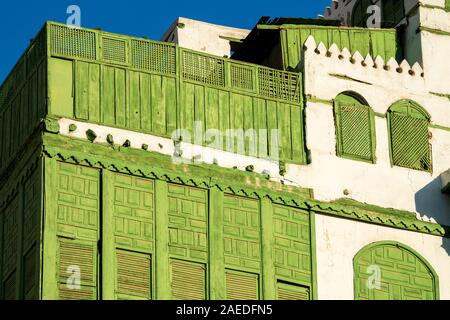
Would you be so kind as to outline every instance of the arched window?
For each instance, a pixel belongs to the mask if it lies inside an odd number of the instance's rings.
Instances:
[[[354,287],[356,300],[435,300],[439,299],[439,294],[438,279],[437,275],[429,263],[422,257],[412,249],[402,244],[395,242],[377,242],[364,247],[354,258]]]
[[[372,110],[363,99],[352,93],[345,93],[337,96],[335,100],[334,106],[336,130],[336,140],[337,144],[336,149],[338,156],[355,160],[360,160],[374,162],[376,161],[375,152],[376,145],[375,136],[374,114]]]
[[[388,112],[388,117],[391,151],[391,156],[393,165],[424,171],[432,172],[432,159],[431,146],[429,142],[429,130],[430,116],[423,108],[413,101],[403,100],[392,105]]]
[[[404,2],[403,0],[379,0],[378,3],[381,3],[381,28],[393,28],[405,17]],[[367,22],[369,18],[372,14],[367,12],[368,7],[377,3],[377,1],[373,0],[358,0],[353,9],[352,16],[352,26],[359,27],[367,27]]]

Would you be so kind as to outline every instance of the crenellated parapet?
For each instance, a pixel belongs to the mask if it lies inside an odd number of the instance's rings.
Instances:
[[[334,90],[330,90],[335,86],[343,86],[342,91],[349,90],[363,85],[365,91],[374,92],[374,88],[384,88],[390,91],[395,90],[399,97],[408,95],[409,93],[416,94],[426,94],[425,72],[419,63],[415,63],[411,65],[405,60],[399,63],[392,57],[386,60],[379,56],[373,57],[369,54],[364,56],[358,51],[351,52],[348,48],[340,48],[334,43],[327,48],[322,42],[317,44],[314,37],[310,36],[304,44],[305,68],[305,81],[306,94],[324,97],[323,93],[328,92],[330,96],[325,98],[334,98],[331,93],[334,91],[339,92],[339,87]],[[325,89],[322,81],[330,81]]]

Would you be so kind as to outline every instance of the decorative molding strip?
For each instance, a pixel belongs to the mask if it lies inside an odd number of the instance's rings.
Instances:
[[[418,28],[418,32],[427,32],[439,35],[448,36],[450,36],[450,32],[445,31],[437,29],[427,27],[423,26],[419,26]]]
[[[319,98],[311,95],[307,95],[306,97],[306,101],[308,102],[319,103],[333,106],[334,105],[334,101],[332,100],[328,100]]]
[[[449,228],[438,224],[417,220],[415,213],[390,209],[386,209],[356,202],[351,204],[340,202],[327,203],[313,200],[312,190],[286,186],[280,183],[268,181],[255,174],[237,172],[210,165],[193,166],[172,164],[170,157],[140,150],[124,149],[115,149],[102,145],[94,145],[87,142],[51,134],[44,134],[44,154],[49,157],[64,161],[123,173],[164,180],[170,182],[200,187],[217,188],[227,193],[260,199],[267,197],[275,203],[306,209],[319,213],[401,229],[441,236],[450,236]]]

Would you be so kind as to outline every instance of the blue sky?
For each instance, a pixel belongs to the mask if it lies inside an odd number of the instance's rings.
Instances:
[[[0,8],[0,36],[2,40],[0,54],[0,84],[4,80],[20,56],[28,46],[29,40],[35,36],[46,20],[61,22],[65,23],[67,18],[66,10],[69,5],[76,4],[81,8],[82,16],[82,26],[92,28],[100,28],[107,31],[136,36],[145,36],[151,39],[158,40],[176,18],[180,16],[225,25],[243,28],[252,28],[261,16],[281,17],[296,17],[311,18],[323,13],[325,7],[330,4],[332,0],[253,0],[247,1],[239,0],[217,1],[199,0],[183,1],[179,0],[161,1],[148,0],[140,1],[134,0],[120,1],[116,0],[102,1],[96,0],[48,1],[16,1],[2,1]]]

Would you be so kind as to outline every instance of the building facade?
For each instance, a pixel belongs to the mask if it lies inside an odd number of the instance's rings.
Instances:
[[[446,0],[378,1],[382,28],[368,28],[364,23],[371,15],[369,0],[334,1],[320,20],[262,18],[252,31],[216,27],[186,19],[177,20],[160,42],[47,22],[0,88],[0,299],[277,299],[298,300],[321,299],[450,299],[450,79],[446,55],[450,48],[450,2]]]

